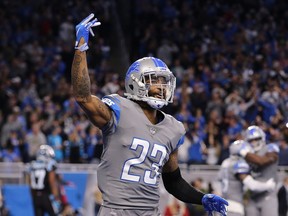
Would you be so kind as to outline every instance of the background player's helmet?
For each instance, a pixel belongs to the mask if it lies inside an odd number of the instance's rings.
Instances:
[[[240,150],[240,149],[245,148],[250,148],[253,152],[252,148],[249,143],[244,140],[238,140],[234,141],[229,147],[229,150],[230,156],[237,156],[238,158]]]
[[[260,127],[253,125],[248,127],[245,133],[245,137],[246,141],[250,143],[250,144],[256,152],[262,149],[265,144],[265,140],[266,136],[264,132]]]
[[[129,68],[126,74],[125,81],[125,87],[126,91],[125,95],[130,99],[147,102],[152,108],[159,109],[168,104],[173,102],[174,91],[176,84],[176,78],[163,61],[157,58],[151,57],[144,57],[134,62]],[[148,91],[152,85],[157,85],[161,91],[159,98],[153,97],[148,95]],[[160,83],[154,81],[161,78],[162,82]]]
[[[38,150],[37,153],[36,159],[42,161],[48,161],[55,158],[55,153],[53,149],[53,148],[48,145],[41,145]]]

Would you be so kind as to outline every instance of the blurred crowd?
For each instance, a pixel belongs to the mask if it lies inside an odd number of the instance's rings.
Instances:
[[[280,150],[280,158],[279,165],[288,165],[288,10],[288,5],[284,0],[242,1],[158,0],[131,0],[133,7],[130,13],[133,18],[130,32],[131,44],[131,62],[144,56],[155,56],[166,62],[177,78],[177,88],[173,103],[166,107],[165,111],[173,115],[185,124],[187,131],[185,141],[179,152],[179,162],[191,164],[220,164],[229,154],[229,146],[234,140],[242,138],[244,130],[251,124],[259,125],[266,133],[268,142],[278,143]],[[0,86],[0,110],[1,152],[0,157],[2,161],[20,161],[27,162],[34,158],[37,148],[43,144],[49,144],[55,149],[57,161],[72,163],[91,163],[99,161],[102,149],[102,137],[99,129],[91,125],[72,97],[70,81],[70,72],[73,56],[75,39],[74,26],[81,20],[93,11],[103,24],[95,31],[96,37],[92,38],[88,55],[88,61],[92,93],[100,97],[113,93],[124,95],[124,82],[115,71],[111,62],[109,34],[112,20],[109,0],[88,1],[24,0],[14,2],[0,1],[0,69],[1,73]]]

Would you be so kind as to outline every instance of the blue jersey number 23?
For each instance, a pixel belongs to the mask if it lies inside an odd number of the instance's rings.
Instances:
[[[134,138],[132,143],[130,147],[130,150],[137,151],[137,150],[141,151],[139,156],[138,157],[129,159],[125,162],[122,170],[121,179],[128,181],[135,182],[139,182],[143,176],[130,173],[131,168],[134,167],[140,166],[147,158],[147,156],[151,157],[156,158],[157,154],[160,153],[159,161],[151,164],[151,166],[149,170],[145,170],[143,174],[144,180],[143,178],[144,183],[152,185],[155,185],[157,182],[157,178],[160,174],[159,171],[159,167],[163,165],[163,161],[165,158],[167,154],[167,150],[166,150],[165,146],[158,144],[153,144],[152,149],[152,150],[149,154],[149,148],[150,144],[148,141],[136,138]]]

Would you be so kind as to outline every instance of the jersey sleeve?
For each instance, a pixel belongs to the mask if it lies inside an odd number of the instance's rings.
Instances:
[[[174,137],[172,142],[174,142],[173,146],[173,150],[175,150],[179,148],[180,146],[184,144],[185,137],[186,131],[184,126],[182,122],[178,121],[177,120],[173,118],[173,130],[175,134],[175,137]]]
[[[268,152],[274,152],[278,154],[280,151],[279,146],[278,145],[274,143],[271,143],[267,145],[267,148]]]
[[[112,111],[112,117],[110,121],[102,128],[103,133],[105,134],[110,133],[115,131],[120,119],[121,110],[120,105],[120,100],[116,98],[118,97],[115,95],[107,95],[109,96],[105,96],[102,98],[102,102],[106,104]]]
[[[176,150],[178,148],[184,143],[185,135],[182,135],[179,140],[176,146]]]
[[[247,162],[243,161],[238,161],[234,164],[233,169],[233,173],[236,174],[249,174],[250,172],[250,167]]]
[[[47,163],[47,167],[46,168],[48,172],[52,171],[57,169],[57,162],[54,160],[49,160]]]

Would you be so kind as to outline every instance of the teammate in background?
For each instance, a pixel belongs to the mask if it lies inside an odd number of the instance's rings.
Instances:
[[[219,173],[219,178],[222,184],[222,194],[225,199],[229,202],[228,215],[231,216],[244,216],[243,196],[245,188],[252,191],[257,192],[271,191],[275,189],[276,185],[273,179],[263,182],[258,181],[253,179],[253,178],[250,174],[250,167],[244,159],[237,154],[242,149],[246,149],[247,152],[249,148],[253,153],[253,150],[249,143],[248,143],[243,140],[236,140],[230,145],[229,150],[230,156],[222,162],[221,167]]]
[[[126,98],[115,94],[106,96],[102,100],[90,93],[90,81],[87,64],[86,53],[88,49],[89,32],[94,35],[91,28],[101,24],[96,19],[92,19],[95,14],[91,14],[76,26],[76,34],[75,53],[72,68],[72,79],[73,93],[77,102],[86,113],[92,124],[100,128],[103,132],[104,148],[98,170],[98,185],[103,197],[103,204],[99,212],[100,216],[113,215],[121,216],[134,215],[160,215],[159,209],[159,183],[161,175],[166,190],[183,202],[203,205],[205,209],[211,216],[213,211],[219,212],[222,216],[226,215],[226,209],[227,201],[215,194],[205,194],[195,189],[182,178],[178,165],[177,150],[183,142],[185,132],[184,125],[171,116],[159,111],[164,106],[173,101],[176,79],[164,62],[159,59],[151,57],[142,58],[132,64],[128,70],[125,80]]]
[[[60,202],[59,189],[55,171],[56,169],[56,161],[54,160],[55,156],[54,150],[50,146],[46,145],[41,145],[38,151],[36,156],[36,160],[30,162],[28,169],[29,175],[29,184],[30,184],[34,210],[36,216],[44,216],[45,212],[52,216],[56,216],[60,211],[60,206],[61,206]]]
[[[278,158],[279,148],[276,144],[271,143],[266,145],[266,137],[264,131],[259,127],[254,125],[247,128],[245,132],[245,140],[253,147],[254,153],[251,152],[249,148],[243,146],[243,148],[239,150],[239,154],[247,161],[252,169],[251,173],[254,179],[263,182],[273,178],[276,183],[277,181]],[[247,207],[245,208],[246,212],[246,216],[266,216],[277,215],[278,213],[277,208],[278,210],[277,192],[276,188],[272,191],[260,192],[250,191],[249,198]]]

